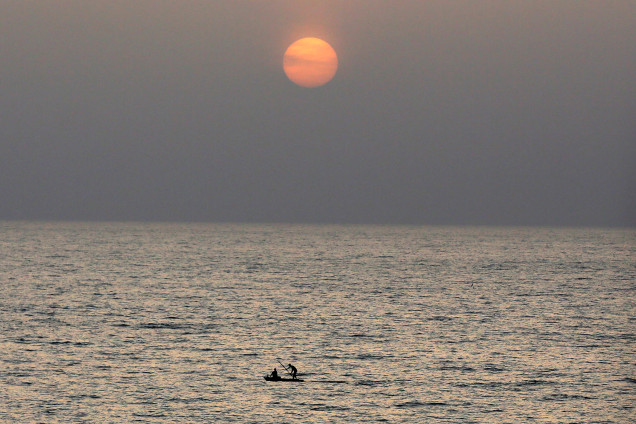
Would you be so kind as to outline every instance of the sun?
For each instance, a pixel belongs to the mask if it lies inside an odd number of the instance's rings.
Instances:
[[[326,42],[318,38],[310,37],[306,37],[298,40],[290,45],[284,54],[283,63],[284,72],[291,81],[300,86],[310,88],[318,87],[326,84],[335,76],[338,66],[338,59],[335,50]]]

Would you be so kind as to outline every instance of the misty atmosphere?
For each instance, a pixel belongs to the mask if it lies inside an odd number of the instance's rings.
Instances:
[[[2,1],[0,2],[0,220],[86,220],[288,222],[606,226],[636,225],[636,2],[602,2],[558,1],[513,2],[325,1],[316,6],[314,1],[185,1]],[[292,42],[303,36],[317,36],[329,42],[338,54],[339,68],[332,82],[310,90],[290,83],[282,69],[283,53]]]

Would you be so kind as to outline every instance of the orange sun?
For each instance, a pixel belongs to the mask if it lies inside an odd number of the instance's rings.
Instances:
[[[299,86],[311,88],[321,86],[329,82],[334,76],[338,67],[338,61],[336,53],[332,47],[326,42],[318,38],[308,37],[299,40],[290,45],[284,55],[283,64],[284,71],[289,79]]]

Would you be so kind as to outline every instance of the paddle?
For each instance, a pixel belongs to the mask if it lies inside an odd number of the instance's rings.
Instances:
[[[290,376],[294,376],[292,374],[284,364],[278,359],[277,360],[282,367],[283,365],[283,368],[287,371]]]

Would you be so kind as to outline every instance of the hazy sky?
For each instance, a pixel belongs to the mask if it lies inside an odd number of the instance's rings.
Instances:
[[[310,1],[246,0],[167,1],[153,0],[0,0],[0,219],[139,220],[459,224],[636,225],[636,1],[534,0],[523,1],[373,0]],[[282,56],[291,42],[308,35],[323,38],[337,50],[340,68],[334,79],[324,87],[307,90],[290,83],[282,69]]]

